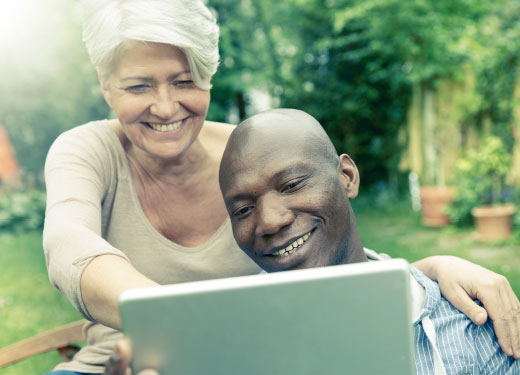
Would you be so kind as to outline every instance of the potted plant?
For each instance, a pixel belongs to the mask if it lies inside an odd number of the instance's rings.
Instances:
[[[422,212],[422,224],[431,227],[440,227],[450,224],[450,220],[446,212],[447,205],[453,201],[455,193],[453,186],[448,185],[447,181],[452,171],[453,160],[458,150],[456,142],[457,138],[457,122],[452,110],[453,94],[452,85],[433,80],[422,82],[414,87],[413,93],[412,104],[409,114],[410,142],[409,151],[412,158],[410,162],[415,167],[411,170],[418,171],[421,180],[420,197]]]
[[[482,141],[480,147],[468,150],[463,158],[459,159],[456,165],[456,174],[454,183],[456,191],[456,198],[449,206],[447,212],[452,221],[457,224],[462,224],[470,222],[473,216],[476,225],[478,238],[485,241],[492,241],[504,239],[510,236],[512,229],[512,218],[517,208],[511,203],[514,195],[514,188],[506,183],[506,178],[511,167],[511,156],[500,138],[495,136],[486,136]]]
[[[420,193],[422,212],[422,221],[424,225],[431,227],[441,227],[450,224],[450,218],[446,212],[447,206],[454,200],[455,194],[455,190],[453,186],[439,185],[432,185],[428,186],[422,186],[420,189]]]

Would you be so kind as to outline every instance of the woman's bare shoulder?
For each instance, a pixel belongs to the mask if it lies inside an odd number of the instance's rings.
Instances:
[[[210,143],[214,145],[219,145],[224,147],[231,133],[236,126],[228,123],[210,121],[206,121],[203,128],[201,132],[201,136],[205,141]]]
[[[211,133],[216,136],[226,136],[226,140],[237,125],[227,123],[210,121],[206,121],[205,123],[205,127],[208,132]]]
[[[236,126],[231,124],[219,122],[206,121],[200,133],[199,138],[201,142],[210,153],[219,161],[222,156],[228,139],[231,133]]]

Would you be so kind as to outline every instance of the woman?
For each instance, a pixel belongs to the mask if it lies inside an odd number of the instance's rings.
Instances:
[[[218,63],[218,28],[214,18],[202,1],[158,0],[84,0],[84,39],[90,56],[98,71],[101,89],[108,104],[117,115],[117,119],[92,122],[63,133],[51,147],[46,163],[47,209],[44,233],[44,248],[51,281],[90,322],[86,328],[88,343],[70,363],[59,365],[59,369],[84,373],[102,373],[117,340],[121,337],[117,298],[122,291],[131,288],[256,273],[260,270],[235,244],[218,184],[218,165],[232,126],[205,120],[210,100],[210,82]],[[436,258],[421,261],[417,266],[433,278],[442,271],[441,283],[448,282],[455,272],[450,261]],[[495,309],[519,304],[507,282],[503,286],[485,295],[484,300],[506,294],[505,301]],[[472,296],[482,292],[483,286],[501,278],[485,270],[485,280],[477,291],[471,290]],[[484,277],[480,273],[462,285],[467,288]],[[471,273],[481,272],[479,267],[463,263]],[[465,304],[465,311],[479,312],[477,305]],[[448,291],[456,295],[462,289],[452,286]]]

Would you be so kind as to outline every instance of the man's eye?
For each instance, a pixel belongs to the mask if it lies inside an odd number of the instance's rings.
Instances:
[[[250,213],[253,207],[254,206],[244,206],[234,211],[232,215],[234,216],[232,217],[239,218],[243,217],[246,215]]]
[[[282,186],[281,191],[282,192],[290,191],[295,189],[305,180],[303,179],[298,179],[290,181],[289,182]]]

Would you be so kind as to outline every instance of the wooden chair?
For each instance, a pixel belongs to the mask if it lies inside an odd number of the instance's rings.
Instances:
[[[0,349],[0,368],[1,368],[28,358],[32,356],[57,349],[63,361],[70,361],[79,348],[76,344],[85,340],[85,336],[83,331],[83,327],[87,321],[85,320],[80,320],[40,334],[13,344],[4,348]]]

